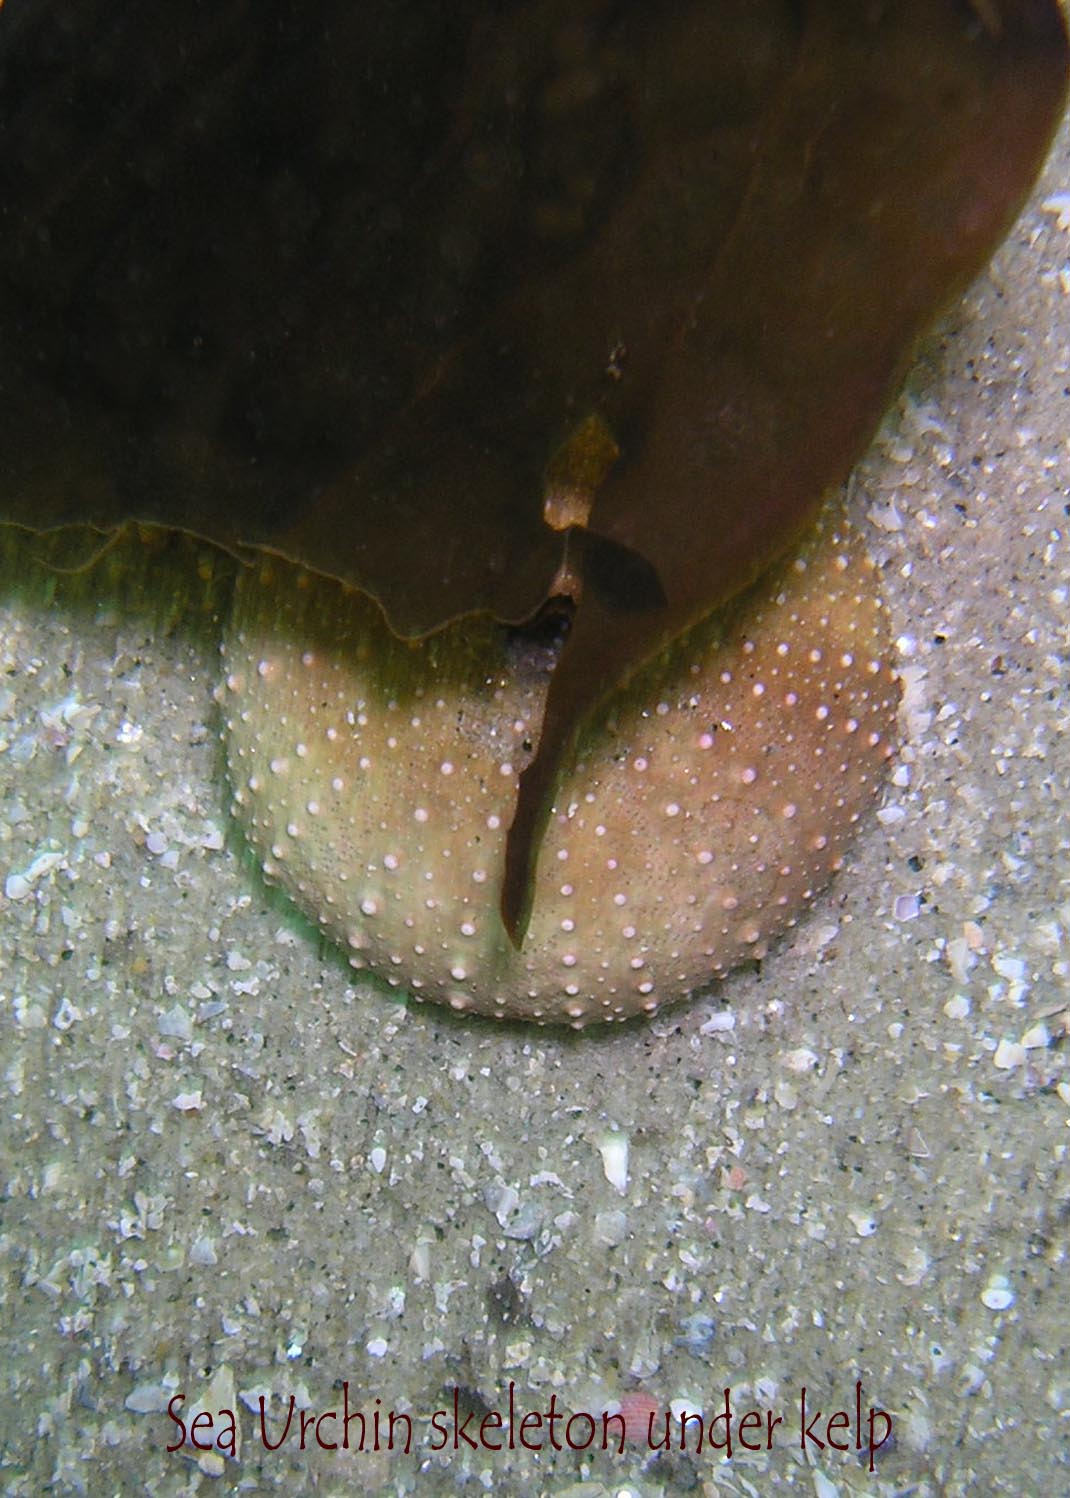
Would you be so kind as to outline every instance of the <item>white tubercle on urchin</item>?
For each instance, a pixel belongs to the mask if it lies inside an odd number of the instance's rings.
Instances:
[[[265,561],[242,577],[224,644],[226,739],[236,812],[270,879],[349,951],[350,961],[423,998],[492,1016],[582,1025],[651,1013],[765,951],[772,936],[793,923],[840,864],[853,827],[881,787],[899,695],[886,659],[884,614],[861,542],[839,515],[825,518],[798,557],[775,571],[725,616],[700,625],[637,675],[599,715],[566,775],[538,858],[532,919],[521,951],[509,944],[498,914],[500,878],[519,777],[536,743],[554,653],[486,620],[464,620],[417,644],[396,640],[370,598],[278,561]]]

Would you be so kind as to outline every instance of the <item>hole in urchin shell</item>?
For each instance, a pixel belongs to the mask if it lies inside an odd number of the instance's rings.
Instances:
[[[549,674],[554,670],[571,629],[576,610],[576,601],[567,595],[554,595],[547,599],[530,619],[518,625],[504,626],[506,655],[511,669],[523,671],[529,670]]]

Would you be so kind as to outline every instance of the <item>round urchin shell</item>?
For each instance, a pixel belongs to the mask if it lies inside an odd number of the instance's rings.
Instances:
[[[270,559],[242,577],[225,643],[227,746],[235,809],[268,877],[349,951],[350,961],[423,998],[492,1016],[581,1025],[650,1013],[765,951],[771,937],[792,923],[839,866],[853,826],[880,788],[898,700],[872,568],[857,537],[838,515],[826,518],[800,555],[757,586],[728,612],[697,627],[634,677],[589,726],[561,788],[537,861],[532,919],[521,951],[510,945],[497,911],[505,845],[521,772],[536,744],[555,651],[490,621],[466,619],[418,643],[397,640],[368,596]]]

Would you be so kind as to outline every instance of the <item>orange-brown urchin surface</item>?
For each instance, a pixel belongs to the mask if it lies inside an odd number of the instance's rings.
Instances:
[[[510,946],[498,913],[499,885],[518,777],[536,742],[554,648],[488,621],[468,619],[416,644],[397,641],[368,597],[273,560],[243,576],[225,644],[227,742],[236,811],[269,876],[349,951],[351,961],[424,998],[493,1016],[582,1025],[652,1012],[766,950],[771,937],[794,922],[841,863],[853,826],[881,789],[898,696],[886,658],[885,618],[861,543],[837,514],[827,518],[800,555],[758,586],[729,614],[698,627],[645,669],[603,711],[566,776],[538,860],[532,919],[521,952]]]

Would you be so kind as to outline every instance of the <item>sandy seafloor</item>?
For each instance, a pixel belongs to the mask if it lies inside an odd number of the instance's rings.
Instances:
[[[1070,138],[1064,131],[1035,198],[989,271],[926,345],[905,397],[855,478],[851,502],[880,561],[906,683],[903,748],[880,815],[870,819],[837,883],[763,964],[651,1023],[582,1036],[467,1020],[396,1001],[355,976],[259,879],[228,816],[213,690],[226,567],[213,585],[196,574],[196,547],[114,553],[89,583],[34,568],[32,543],[7,544],[0,601],[0,1264],[0,1487],[5,1494],[259,1492],[571,1495],[1070,1493],[1070,746]],[[770,1411],[783,1417],[770,1450],[719,1452],[553,1452],[547,1425],[526,1427],[533,1450],[452,1449],[453,1390],[472,1422],[507,1408],[510,1383],[517,1411],[593,1412],[636,1389],[672,1409]],[[265,1449],[255,1411],[265,1395],[272,1442],[289,1401],[317,1415],[339,1407],[345,1380],[351,1408],[413,1417],[410,1452],[299,1450],[295,1426],[277,1451]],[[853,1414],[858,1380],[863,1404],[891,1412],[894,1434],[871,1471],[849,1425],[831,1428],[848,1451],[800,1445],[799,1405]],[[165,1407],[180,1392],[185,1414],[206,1392],[210,1405],[235,1409],[243,1438],[238,1459],[165,1449],[178,1432]],[[610,1132],[628,1149],[624,1190],[607,1180],[602,1149]]]

